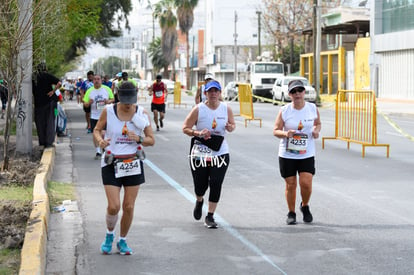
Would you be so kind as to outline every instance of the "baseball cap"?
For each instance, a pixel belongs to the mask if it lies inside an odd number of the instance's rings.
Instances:
[[[137,103],[137,91],[133,84],[130,82],[123,82],[118,89],[118,98],[120,103],[127,104],[133,104]]]
[[[121,76],[124,78],[124,77],[128,77],[128,73],[126,72],[122,72]]]
[[[118,77],[122,77],[122,72],[120,72],[115,75]]]
[[[205,91],[207,92],[212,88],[216,88],[220,91],[222,90],[221,87],[220,83],[217,81],[214,80],[209,82],[205,85]]]
[[[214,79],[213,74],[209,73],[208,72],[205,76],[204,80],[213,79]]]
[[[305,90],[305,88],[301,80],[293,80],[289,82],[288,87],[288,93],[291,93],[292,90],[296,88],[302,88],[300,89]]]

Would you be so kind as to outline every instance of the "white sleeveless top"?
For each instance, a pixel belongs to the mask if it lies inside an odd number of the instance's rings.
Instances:
[[[296,130],[294,137],[289,139],[285,138],[280,140],[279,149],[279,156],[284,158],[295,159],[303,159],[315,156],[315,143],[312,134],[314,122],[317,118],[317,109],[315,104],[307,102],[305,102],[305,106],[300,110],[294,109],[292,103],[283,106],[281,110],[282,114],[282,119],[284,122],[284,131],[292,130]]]
[[[107,118],[105,138],[106,139],[110,138],[110,145],[105,148],[105,150],[110,152],[115,155],[126,155],[135,154],[137,151],[137,147],[138,145],[135,140],[129,139],[125,132],[126,131],[134,131],[137,135],[144,136],[143,132],[145,128],[150,125],[148,117],[144,112],[144,108],[137,105],[138,109],[130,121],[121,121],[117,116],[114,111],[114,104],[110,104],[105,107],[107,111]],[[104,156],[102,156],[101,167],[108,165],[104,161]]]
[[[210,131],[212,135],[216,135],[225,136],[226,133],[225,126],[228,121],[228,117],[227,104],[222,102],[221,101],[218,108],[214,110],[210,109],[205,103],[198,103],[198,117],[196,127],[197,131],[200,131],[206,128]],[[225,154],[229,153],[229,148],[226,139],[224,139],[220,148],[219,151],[214,151],[210,149],[212,156],[216,156]],[[198,145],[202,147],[207,147],[201,144],[200,144]]]

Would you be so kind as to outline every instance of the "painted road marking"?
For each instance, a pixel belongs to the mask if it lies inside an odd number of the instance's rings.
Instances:
[[[215,213],[215,219],[221,224],[219,225],[230,234],[241,242],[247,247],[276,269],[282,274],[286,275],[287,273],[283,270],[266,255],[255,245],[249,241],[243,236],[226,221],[219,214]],[[163,171],[150,161],[147,158],[144,162],[156,173],[162,178],[185,198],[192,203],[197,199],[187,190],[181,185],[169,176]],[[204,209],[207,206],[203,206]]]
[[[407,133],[403,130],[393,121],[385,114],[381,112],[380,113],[389,124],[398,132],[405,137],[414,142],[414,137]]]

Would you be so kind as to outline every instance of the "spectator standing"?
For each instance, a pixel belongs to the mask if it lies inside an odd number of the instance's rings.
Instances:
[[[40,146],[48,147],[52,146],[56,135],[55,118],[55,107],[56,109],[59,95],[61,95],[59,90],[61,83],[59,79],[53,75],[48,73],[45,63],[40,63],[37,67],[32,79],[32,84],[34,100],[34,105],[35,122]]]
[[[8,89],[7,85],[3,79],[1,79],[0,82],[0,95],[2,104],[1,113],[1,119],[4,119],[4,115],[6,110],[8,99]]]

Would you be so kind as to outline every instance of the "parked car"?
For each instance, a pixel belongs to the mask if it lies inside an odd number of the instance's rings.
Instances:
[[[162,79],[162,81],[165,85],[167,89],[169,94],[173,94],[174,92],[174,90],[175,82],[171,80],[167,79]]]
[[[316,102],[316,92],[314,88],[310,85],[308,80],[306,78],[297,76],[282,76],[284,77],[279,77],[275,82],[273,86],[272,92],[273,96],[273,100],[278,100],[283,102],[290,101],[291,101],[291,99],[288,94],[288,85],[290,81],[295,80],[301,80],[303,83],[305,87],[305,100],[311,102]]]
[[[231,100],[237,96],[238,94],[238,87],[236,82],[230,81],[225,87],[223,91],[222,96],[225,100]]]

